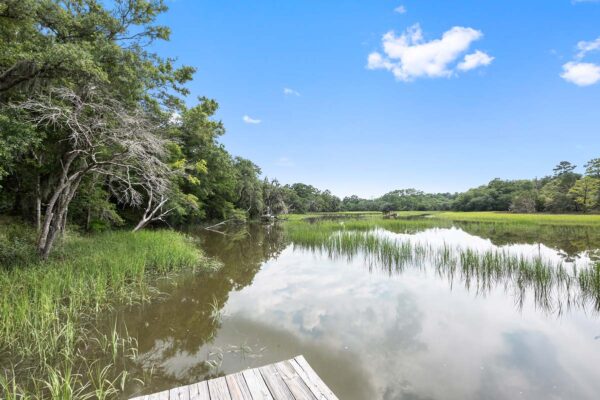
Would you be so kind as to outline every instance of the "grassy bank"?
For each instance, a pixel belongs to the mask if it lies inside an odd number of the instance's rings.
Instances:
[[[521,224],[563,225],[596,225],[600,226],[600,215],[596,214],[524,214],[501,212],[436,212],[431,215],[432,218],[462,222],[493,222]]]
[[[0,398],[10,399],[47,398],[61,399],[76,398],[109,398],[116,394],[127,379],[127,374],[119,368],[118,361],[123,356],[136,357],[135,339],[117,336],[117,327],[111,335],[102,334],[95,330],[95,322],[101,313],[115,306],[147,301],[157,294],[151,282],[158,277],[185,269],[208,268],[211,264],[190,239],[174,231],[161,231],[125,232],[112,232],[86,237],[74,236],[68,237],[47,263],[24,257],[9,267],[0,270],[0,366],[4,372],[0,376]],[[19,241],[6,235],[3,240],[11,243]],[[24,238],[20,246],[28,246]]]
[[[530,214],[524,214],[504,212],[458,212],[436,211],[399,211],[394,213],[399,219],[416,218],[421,217],[434,220],[460,222],[507,223],[525,225],[561,225],[600,226],[600,214],[544,214],[540,213]],[[378,212],[339,212],[337,213],[323,213],[291,214],[283,218],[289,221],[297,221],[309,219],[324,218],[322,219],[345,218],[343,217],[362,219],[382,219],[382,213]]]
[[[368,211],[362,212],[356,211],[342,211],[338,212],[314,212],[302,214],[288,214],[280,216],[281,220],[291,221],[295,221],[313,218],[342,217],[355,218],[375,217],[379,217],[383,214],[378,211]]]

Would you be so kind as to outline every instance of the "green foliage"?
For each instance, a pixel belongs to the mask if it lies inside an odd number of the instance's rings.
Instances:
[[[538,205],[538,198],[536,190],[524,190],[526,191],[517,192],[513,197],[509,209],[511,212],[520,213],[532,213],[536,212]]]
[[[561,161],[553,170],[555,178],[556,177],[558,177],[566,175],[572,173],[576,167],[576,165],[574,165],[568,161]]]
[[[594,178],[600,179],[600,158],[594,158],[585,164],[586,171],[586,175],[590,176]]]
[[[600,211],[600,195],[595,188],[595,183],[600,175],[600,160],[595,158],[586,164],[586,177],[574,172],[575,166],[564,160],[554,168],[552,176],[531,180],[509,180],[495,179],[484,185],[457,194],[443,193],[430,194],[413,189],[395,190],[373,200],[362,199],[356,196],[343,198],[342,209],[350,211],[406,211],[411,210],[434,211],[452,210],[461,211],[511,211],[520,213],[549,212],[555,213]],[[310,211],[303,208],[304,212]]]
[[[35,245],[34,241],[35,233],[33,229],[27,225],[4,218],[0,221],[3,230],[0,230],[0,266],[7,268],[11,268],[17,266],[23,266],[31,263],[37,261],[37,255],[35,249]]]
[[[2,189],[2,179],[8,174],[13,171],[15,166],[18,162],[20,157],[22,157],[24,149],[28,149],[40,143],[41,137],[29,124],[16,121],[8,115],[4,114],[0,114],[0,189]]]
[[[286,202],[286,189],[276,180],[269,181],[269,179],[265,178],[262,185],[262,195],[266,214],[273,215],[285,214],[288,213],[288,205]]]
[[[466,192],[459,195],[453,203],[452,208],[461,211],[505,211],[509,209],[514,197],[519,193],[535,189],[534,183],[526,180],[512,181],[506,181],[498,179],[494,179],[488,185],[479,187],[474,189],[470,189]]]
[[[332,212],[341,210],[341,202],[339,198],[335,196],[328,190],[322,191],[310,185],[299,183],[285,186],[283,196],[289,212],[297,213],[318,212]]]
[[[50,85],[83,85],[91,82],[108,86],[117,93],[122,101],[129,99],[136,102],[140,97],[156,106],[156,100],[172,104],[180,104],[172,92],[186,94],[187,90],[181,85],[190,79],[194,70],[189,67],[174,68],[173,60],[160,58],[156,54],[146,51],[144,47],[156,40],[168,40],[170,29],[155,24],[157,16],[167,9],[162,0],[151,1],[141,0],[116,0],[109,9],[96,0],[3,0],[0,4],[0,17],[2,21],[0,32],[0,68],[4,73],[0,82],[0,92],[9,97],[17,97],[29,91]]]
[[[234,167],[236,171],[236,199],[235,203],[237,207],[247,212],[250,217],[256,217],[261,215],[264,207],[263,194],[263,186],[259,178],[261,172],[259,167],[249,160],[237,156],[234,161]]]
[[[372,201],[361,199],[355,196],[348,197],[344,198],[343,203],[344,209],[356,211],[372,211],[376,210],[383,211],[405,211],[410,210],[427,211],[444,210],[449,209],[452,200],[454,196],[448,193],[430,194],[414,189],[393,190]]]
[[[569,190],[568,195],[578,207],[580,209],[584,212],[600,206],[599,199],[600,201],[600,179],[592,176],[584,176],[584,177],[576,181],[573,186]]]

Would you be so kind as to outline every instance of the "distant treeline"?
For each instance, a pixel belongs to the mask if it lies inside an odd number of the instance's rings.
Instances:
[[[298,213],[313,212],[358,211],[428,211],[444,210],[465,211],[509,211],[525,213],[542,212],[560,213],[565,212],[591,212],[600,211],[600,157],[586,162],[584,174],[574,172],[576,166],[567,161],[560,162],[554,169],[551,175],[538,179],[507,180],[495,179],[484,185],[470,189],[462,193],[427,193],[414,189],[395,190],[374,199],[365,199],[354,196],[345,197],[341,200],[327,191],[321,191],[311,186],[296,184],[283,187],[286,194],[284,201],[289,211]]]

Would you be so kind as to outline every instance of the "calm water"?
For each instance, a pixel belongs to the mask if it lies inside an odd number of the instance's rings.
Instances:
[[[174,278],[161,288],[169,294],[161,301],[121,311],[130,334],[139,339],[139,357],[129,369],[146,382],[142,392],[149,393],[289,358],[302,353],[332,390],[343,399],[598,399],[600,391],[600,319],[594,307],[549,307],[537,303],[532,296],[520,297],[510,285],[500,284],[482,291],[459,275],[451,279],[426,263],[394,272],[366,262],[360,254],[350,257],[310,250],[289,241],[280,227],[252,226],[226,236],[207,232],[197,232],[208,254],[222,261],[225,266],[218,272]],[[500,232],[490,226],[466,225],[455,227],[413,229],[400,232],[378,231],[379,235],[437,246],[449,245],[478,250],[498,249],[517,254],[583,268],[598,260],[599,238],[594,230],[552,229],[536,232]]]

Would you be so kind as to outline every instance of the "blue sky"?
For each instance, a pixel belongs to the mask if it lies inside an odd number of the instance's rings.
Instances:
[[[264,175],[278,178],[282,183],[305,182],[340,195],[377,196],[394,189],[412,187],[427,191],[461,191],[499,177],[511,179],[548,175],[556,163],[566,159],[580,166],[593,157],[600,157],[600,1],[528,0],[282,1],[218,1],[176,0],[168,2],[170,9],[159,21],[172,27],[172,41],[155,45],[153,50],[198,68],[191,90],[190,105],[198,95],[214,98],[221,104],[218,116],[228,129],[222,140],[231,153],[251,159],[261,167]]]

